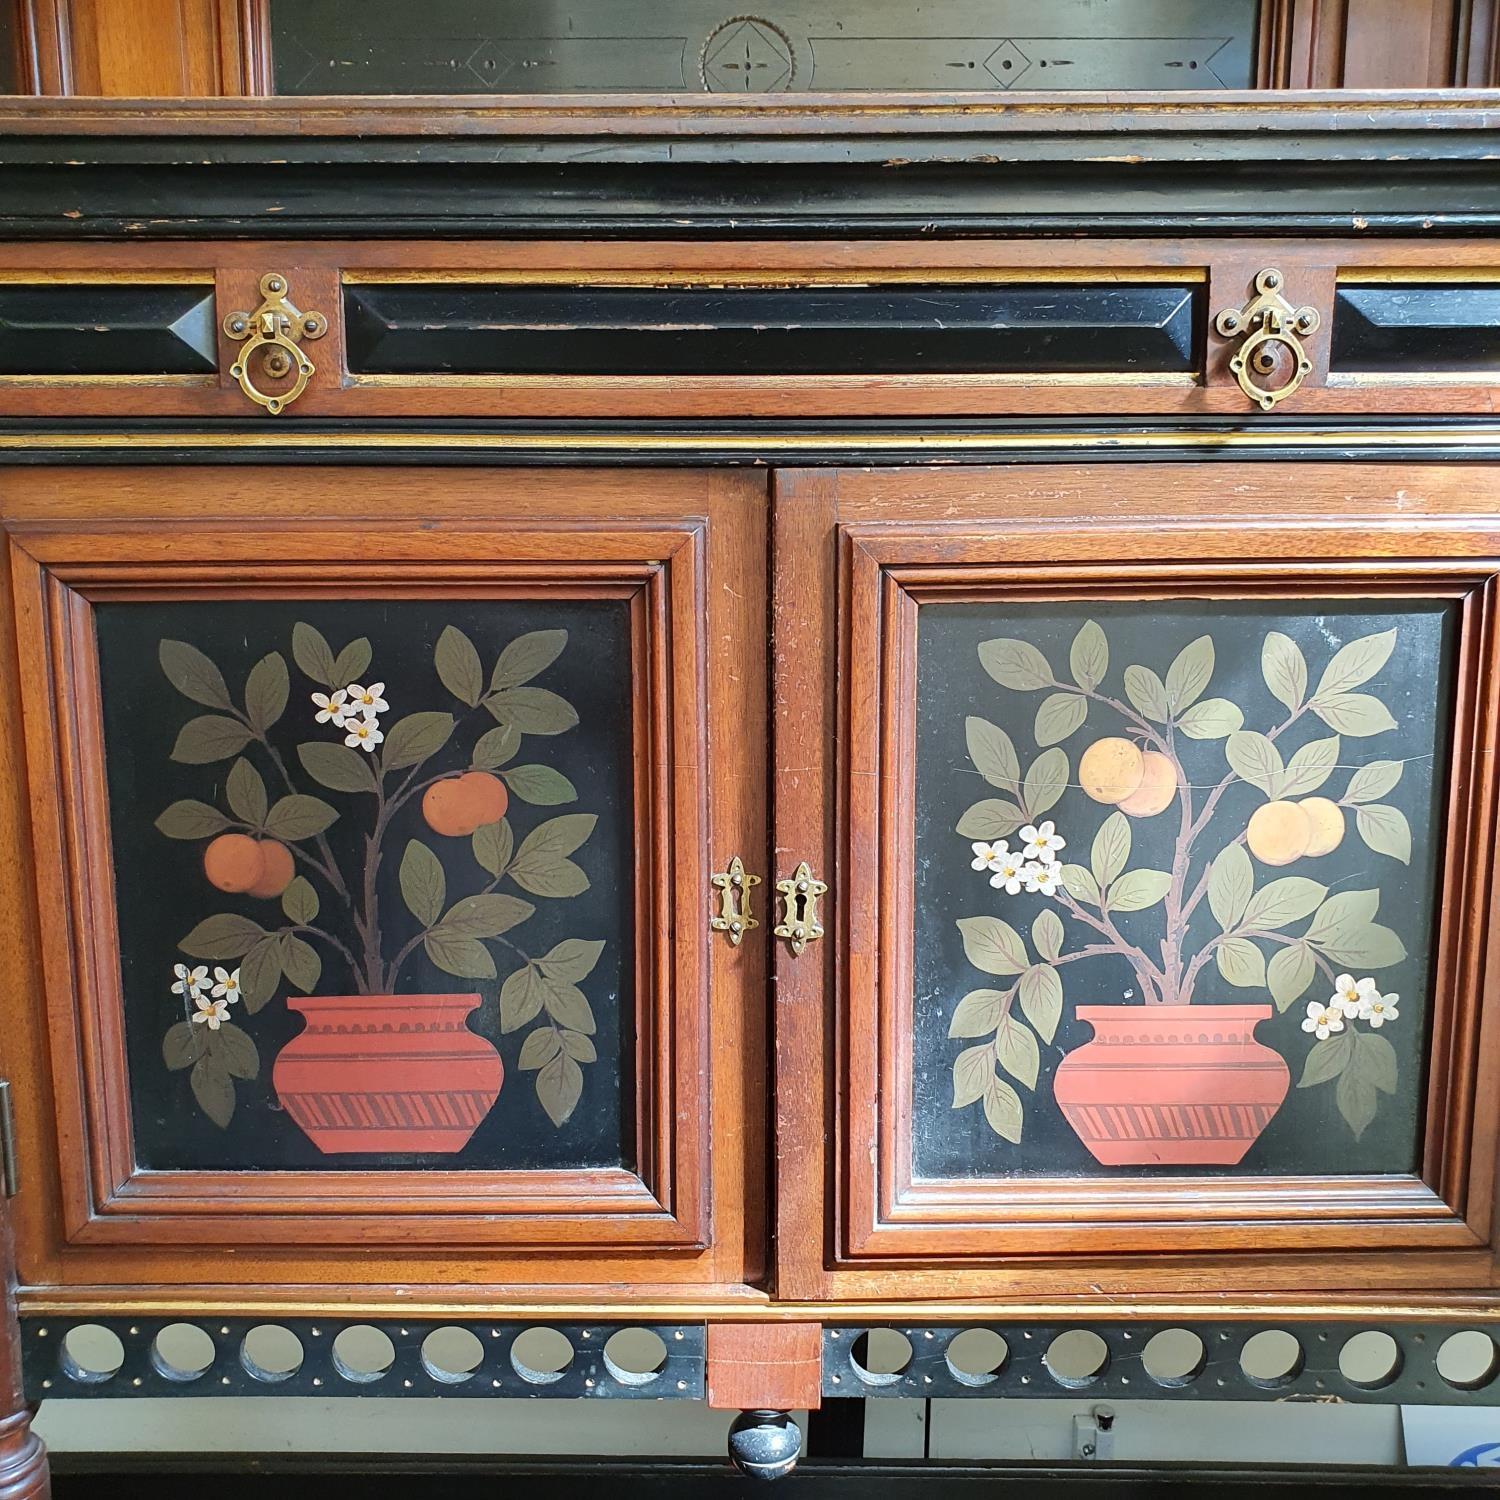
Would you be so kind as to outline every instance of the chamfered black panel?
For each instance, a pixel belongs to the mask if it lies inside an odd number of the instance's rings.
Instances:
[[[18,284],[0,285],[0,375],[70,375],[189,374],[212,373],[217,368],[213,289],[205,285]]]
[[[1500,285],[1418,284],[1397,283],[1341,286],[1336,292],[1330,367],[1336,370],[1414,373],[1435,370],[1484,370],[1500,367]]]
[[[349,368],[355,373],[713,374],[1030,373],[1089,371],[1189,372],[1194,368],[1196,289],[1188,285],[896,285],[879,287],[679,288],[432,284],[352,285],[345,294]]]

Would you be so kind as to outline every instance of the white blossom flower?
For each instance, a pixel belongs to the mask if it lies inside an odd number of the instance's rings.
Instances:
[[[1372,1028],[1380,1029],[1386,1022],[1396,1020],[1399,1015],[1397,1004],[1399,996],[1396,992],[1383,995],[1376,995],[1365,1003],[1359,1014],[1361,1019],[1366,1019]]]
[[[351,707],[346,701],[346,691],[340,688],[331,694],[313,693],[311,697],[318,710],[314,720],[318,723],[330,722],[337,728],[342,728],[351,714]]]
[[[992,867],[994,872],[990,877],[990,885],[998,889],[1002,888],[1010,895],[1018,894],[1021,890],[1025,877],[1023,860],[1019,854],[1007,851],[996,860]]]
[[[977,871],[997,868],[997,862],[1008,856],[1008,842],[1003,840],[995,843],[981,842],[972,842],[973,859],[971,868]]]
[[[194,1024],[206,1024],[210,1030],[217,1031],[228,1018],[228,1002],[224,999],[216,999],[200,994],[194,997],[198,1008],[191,1018]]]
[[[1039,893],[1049,897],[1054,896],[1061,880],[1062,866],[1060,862],[1044,862],[1034,861],[1025,865],[1022,871],[1027,892]]]
[[[1319,1040],[1327,1039],[1332,1033],[1341,1032],[1344,1028],[1345,1018],[1339,1007],[1331,1002],[1327,1005],[1314,1001],[1308,1003],[1306,1019],[1302,1022],[1302,1029],[1307,1032],[1314,1033]]]
[[[347,747],[359,748],[372,753],[377,745],[381,743],[385,737],[375,719],[349,719],[343,727],[349,731],[344,742]]]
[[[1378,997],[1378,988],[1374,979],[1367,977],[1357,980],[1347,973],[1336,976],[1334,993],[1328,1004],[1338,1007],[1346,1017],[1363,1016],[1369,1003]]]
[[[381,682],[375,682],[366,687],[356,683],[349,685],[345,690],[350,707],[350,714],[357,712],[367,719],[374,719],[378,714],[388,711],[389,705],[382,696],[385,684]]]
[[[201,965],[190,970],[186,965],[179,963],[173,966],[175,981],[171,987],[171,993],[196,999],[200,991],[208,986],[208,967]]]
[[[1056,834],[1053,820],[1047,820],[1038,825],[1026,825],[1020,831],[1020,836],[1025,842],[1023,851],[1025,858],[1046,863],[1052,863],[1057,852],[1066,847],[1066,840]]]
[[[236,1003],[240,998],[240,971],[237,967],[232,973],[221,967],[214,967],[214,982],[211,993],[215,998],[220,998],[227,1004]]]

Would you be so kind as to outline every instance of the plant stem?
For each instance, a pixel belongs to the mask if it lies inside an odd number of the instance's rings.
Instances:
[[[1130,962],[1143,989],[1145,1003],[1162,1003],[1152,997],[1157,996],[1165,977],[1140,948],[1127,940],[1103,910],[1097,918],[1079,904],[1067,891],[1059,889],[1059,895],[1074,917],[1095,929],[1109,940],[1103,951],[1112,952],[1124,957]]]

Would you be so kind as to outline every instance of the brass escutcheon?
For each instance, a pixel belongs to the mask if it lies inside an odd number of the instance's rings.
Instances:
[[[828,885],[814,875],[808,862],[801,861],[790,877],[777,881],[776,888],[782,899],[782,919],[773,930],[775,936],[786,939],[793,956],[800,956],[808,943],[822,938],[825,930],[818,912],[817,901],[828,892]]]
[[[739,947],[746,932],[756,928],[761,924],[752,915],[751,890],[761,883],[761,878],[748,872],[737,854],[730,860],[726,871],[710,875],[711,885],[719,894],[720,911],[710,919],[711,930],[726,933],[732,945]]]

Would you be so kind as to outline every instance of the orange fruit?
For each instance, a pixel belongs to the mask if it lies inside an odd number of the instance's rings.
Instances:
[[[1143,777],[1138,788],[1118,803],[1119,809],[1132,817],[1153,817],[1165,810],[1176,797],[1178,788],[1176,769],[1169,757],[1155,751],[1148,751],[1143,754]]]
[[[467,836],[479,826],[474,819],[470,805],[472,799],[463,786],[464,777],[449,777],[435,783],[425,791],[422,801],[422,812],[427,824],[434,832],[447,837]]]
[[[295,873],[292,853],[285,845],[275,840],[265,840],[258,845],[262,863],[262,872],[260,878],[248,888],[248,894],[256,897],[269,898],[279,897],[290,883]]]
[[[470,771],[459,778],[459,787],[464,790],[471,813],[476,817],[475,828],[496,822],[505,815],[508,804],[508,791],[503,781],[489,772],[481,771]]]
[[[1108,804],[1116,804],[1133,795],[1140,787],[1145,775],[1145,761],[1141,751],[1131,741],[1118,737],[1105,737],[1086,748],[1079,762],[1079,781],[1092,800]]]
[[[221,891],[236,893],[249,891],[261,878],[263,869],[260,845],[248,835],[231,833],[215,837],[205,849],[203,858],[205,874],[210,883]]]
[[[1289,801],[1279,800],[1264,804],[1255,811],[1248,824],[1247,841],[1251,852],[1263,863],[1274,866],[1289,864],[1307,853],[1313,834],[1313,821],[1301,806]]]
[[[1304,798],[1298,805],[1310,820],[1312,835],[1304,854],[1310,857],[1319,857],[1334,851],[1342,841],[1345,831],[1345,816],[1343,810],[1330,799],[1321,797]]]

